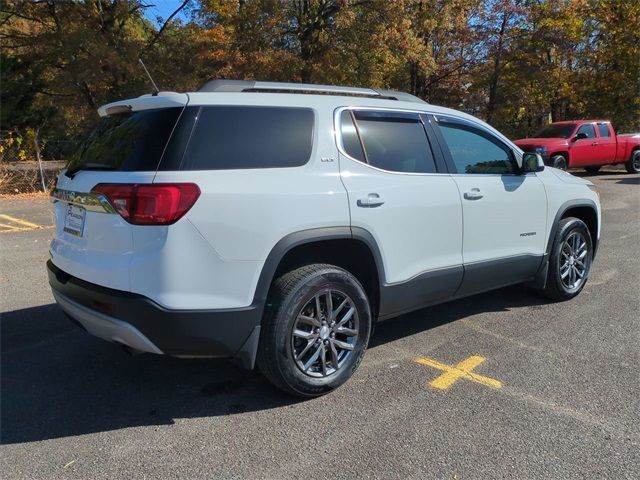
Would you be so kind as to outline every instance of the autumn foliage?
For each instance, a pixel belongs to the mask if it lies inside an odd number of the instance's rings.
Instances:
[[[512,137],[524,136],[550,120],[595,117],[612,119],[620,131],[640,131],[640,3],[636,0],[352,0],[306,0],[284,1],[230,0],[186,0],[172,19],[156,22],[148,18],[145,0],[88,0],[81,2],[50,0],[10,0],[0,3],[2,130],[38,132],[42,139],[76,139],[97,121],[96,107],[106,102],[150,92],[150,86],[136,59],[142,58],[162,90],[193,90],[209,78],[227,78],[320,83],[389,88],[411,92],[429,102],[463,110],[483,118]]]

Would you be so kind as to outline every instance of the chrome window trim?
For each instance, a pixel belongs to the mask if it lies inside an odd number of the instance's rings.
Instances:
[[[484,174],[478,173],[473,173],[469,174],[465,173],[451,173],[450,175],[453,177],[476,177],[480,178],[491,177],[502,177],[507,176],[514,177],[518,177],[537,176],[536,173],[538,172],[529,172],[525,173],[503,173],[505,174],[489,173]]]
[[[352,111],[378,111],[392,113],[405,113],[423,115],[430,114],[430,112],[422,110],[405,109],[385,107],[372,107],[350,106],[336,108],[334,112],[334,135],[339,153],[349,159],[376,171],[385,173],[406,176],[437,176],[450,175],[446,172],[425,173],[413,172],[403,172],[391,171],[379,168],[367,163],[361,161],[349,155],[344,148],[342,137],[340,117],[343,111],[347,110]],[[426,132],[425,137],[429,143]]]
[[[117,213],[115,209],[104,195],[100,193],[88,192],[78,192],[56,188],[54,188],[50,194],[52,203],[60,202],[83,207],[87,210],[99,213]]]

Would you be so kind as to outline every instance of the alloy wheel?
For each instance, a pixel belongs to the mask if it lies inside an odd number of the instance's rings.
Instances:
[[[346,293],[336,289],[325,289],[315,294],[304,306],[300,311],[294,324],[291,336],[291,344],[293,356],[298,367],[303,373],[313,377],[326,377],[335,373],[343,366],[354,350],[358,337],[359,318],[357,310],[353,301]]]
[[[563,285],[570,290],[576,290],[586,280],[586,276],[588,272],[588,244],[586,239],[582,233],[574,231],[567,237],[562,246],[560,260],[560,275]]]

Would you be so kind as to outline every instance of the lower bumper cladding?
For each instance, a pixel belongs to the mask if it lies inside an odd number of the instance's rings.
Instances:
[[[144,296],[99,286],[74,277],[58,268],[51,260],[47,262],[49,281],[56,301],[64,311],[90,333],[100,338],[127,346],[136,351],[190,357],[213,357],[235,359],[243,368],[253,368],[259,335],[262,307],[253,305],[245,308],[205,310],[174,310],[165,308]]]
[[[63,295],[54,290],[53,295],[56,301],[66,314],[79,323],[86,330],[95,336],[111,342],[119,343],[138,351],[149,353],[162,354],[163,352],[138,330],[130,324],[90,309],[69,299]]]

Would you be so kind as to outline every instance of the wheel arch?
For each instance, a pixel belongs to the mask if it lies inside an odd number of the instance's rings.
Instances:
[[[572,200],[564,203],[557,211],[548,239],[546,255],[550,254],[553,242],[560,220],[569,217],[575,217],[580,219],[587,225],[592,239],[593,249],[593,258],[595,258],[598,244],[598,217],[596,204],[591,200]]]
[[[553,156],[561,155],[566,159],[567,163],[567,168],[569,168],[571,159],[570,160],[570,155],[568,150],[562,150],[558,151],[553,151],[552,153],[548,154],[550,160]]]
[[[354,227],[324,227],[294,232],[282,238],[272,249],[266,259],[259,277],[254,295],[253,304],[263,309],[267,301],[271,284],[278,275],[305,263],[330,263],[345,269],[354,275],[360,281],[371,300],[374,318],[379,310],[380,288],[384,281],[384,271],[380,251],[374,237],[365,229]]]

